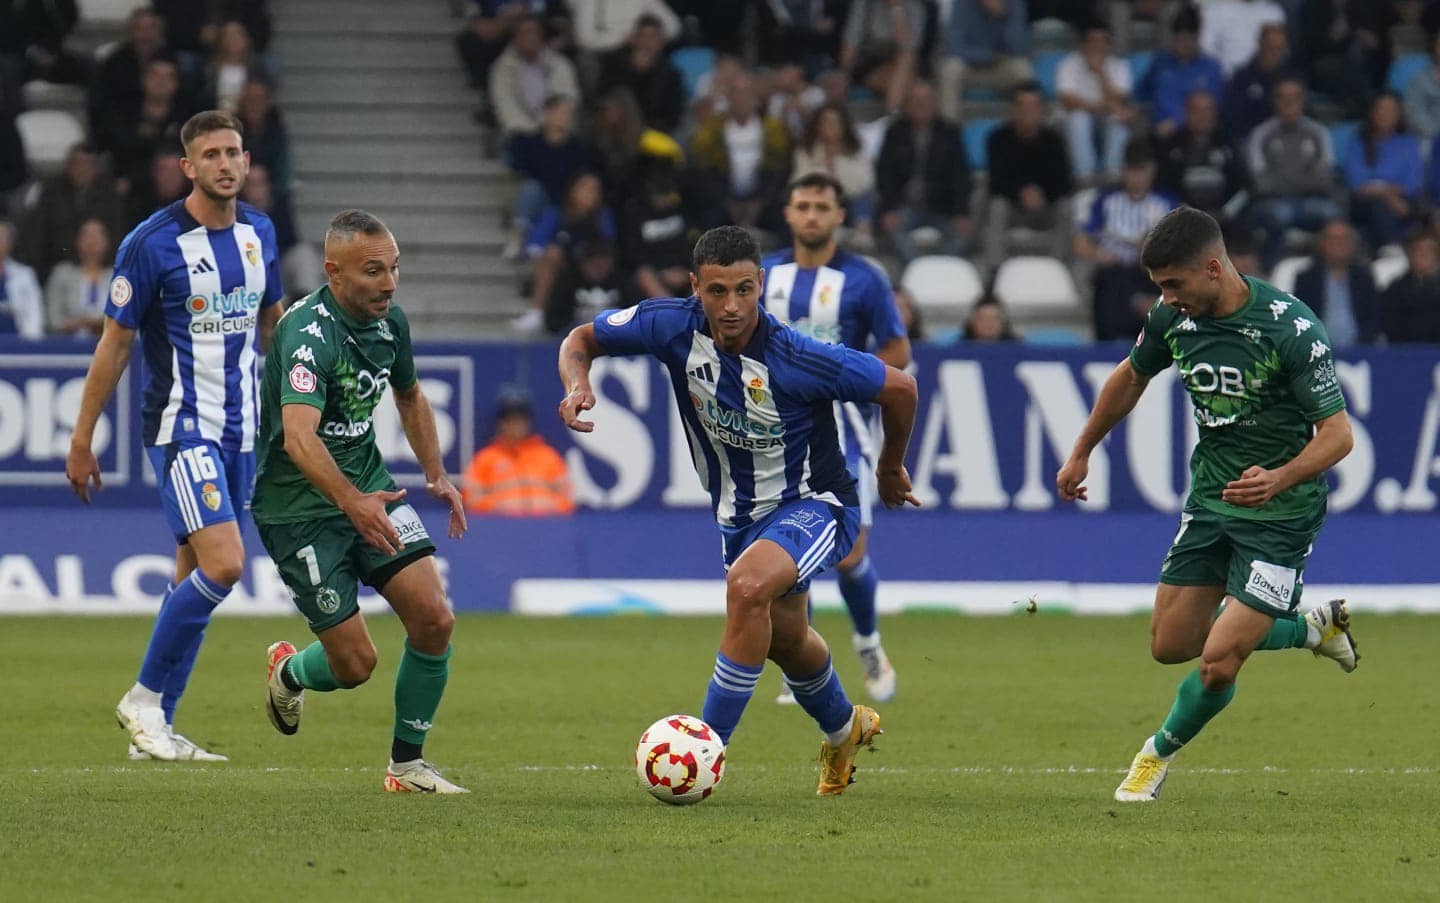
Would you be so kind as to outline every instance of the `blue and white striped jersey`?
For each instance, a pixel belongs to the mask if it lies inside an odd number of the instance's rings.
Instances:
[[[870,349],[872,340],[877,347],[905,334],[887,277],[865,258],[839,249],[827,264],[813,269],[802,269],[794,261],[794,249],[785,249],[766,256],[763,261],[765,309],[780,320],[807,335],[832,344],[842,344],[860,351]]]
[[[693,296],[687,299],[651,299],[629,309],[602,312],[594,321],[596,339],[608,355],[653,354],[668,369],[697,472],[709,492],[718,524],[740,528],[760,519],[785,501],[813,498],[835,505],[856,506],[859,500],[838,441],[833,410],[835,401],[873,402],[885,383],[885,366],[874,356],[809,338],[761,310],[755,336],[740,354],[724,353],[712,340],[700,301]]]
[[[162,446],[181,440],[210,440],[226,450],[252,451],[256,424],[256,343],[259,310],[280,300],[282,294],[275,229],[268,216],[246,203],[238,203],[237,222],[228,229],[209,230],[191,217],[181,200],[157,211],[128,234],[119,249],[105,314],[140,334],[146,372],[142,411],[144,444]]]

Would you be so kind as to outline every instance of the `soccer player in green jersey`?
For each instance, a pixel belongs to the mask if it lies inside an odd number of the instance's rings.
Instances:
[[[252,512],[260,537],[317,640],[299,652],[287,641],[268,648],[267,711],[274,726],[287,736],[298,731],[305,690],[324,692],[356,687],[371,677],[378,656],[357,605],[358,581],[376,588],[399,616],[407,633],[396,679],[394,736],[383,789],[393,792],[464,793],[422,757],[422,748],[446,686],[454,619],[433,555],[436,550],[419,518],[388,472],[373,438],[373,412],[389,386],[406,436],[423,470],[428,491],[450,507],[448,536],[459,539],[467,528],[461,497],[444,472],[433,413],[417,379],[406,316],[391,300],[397,285],[399,252],[394,237],[379,219],[363,211],[346,210],[333,217],[324,240],[327,285],[295,303],[279,321],[262,380],[258,470]]]
[[[1120,801],[1151,801],[1158,796],[1173,756],[1232,700],[1238,670],[1254,650],[1308,648],[1352,672],[1358,660],[1343,599],[1299,613],[1303,571],[1326,510],[1325,472],[1350,453],[1352,437],[1325,327],[1303,302],[1257,279],[1239,274],[1228,257],[1215,219],[1184,206],[1162,217],[1145,241],[1140,261],[1162,291],[1129,355],[1107,380],[1070,456],[1056,476],[1061,498],[1085,500],[1089,454],[1136,405],[1149,380],[1174,362],[1191,397],[1200,438],[1191,459],[1191,487],[1175,538],[1162,564],[1151,624],[1151,654],[1160,663],[1201,662],[1183,681],[1162,728],[1146,740],[1114,797]]]

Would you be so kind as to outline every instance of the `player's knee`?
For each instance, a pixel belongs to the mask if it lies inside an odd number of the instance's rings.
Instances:
[[[206,556],[206,560],[199,562],[199,568],[206,578],[221,586],[231,587],[238,583],[243,575],[244,559],[242,550],[234,550],[222,554]]]
[[[1241,662],[1237,657],[1227,656],[1213,661],[1202,659],[1199,670],[1202,686],[1208,691],[1213,692],[1223,690],[1234,684]]]
[[[768,611],[772,599],[770,591],[761,580],[754,577],[732,572],[727,578],[727,604],[731,611],[753,615]]]
[[[414,620],[407,631],[409,641],[412,647],[427,654],[437,655],[442,654],[449,645],[455,622],[454,614],[448,605],[442,599],[422,616]]]

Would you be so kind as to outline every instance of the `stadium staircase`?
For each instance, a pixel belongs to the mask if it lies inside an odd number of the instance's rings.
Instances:
[[[294,198],[297,226],[306,240],[319,242],[330,217],[341,208],[364,207],[382,218],[394,231],[401,249],[402,278],[398,295],[419,337],[466,338],[506,334],[508,319],[519,311],[517,269],[499,257],[505,238],[501,218],[513,193],[512,178],[502,163],[483,157],[483,130],[472,117],[474,101],[452,43],[458,24],[446,0],[293,0],[272,5],[276,35],[272,47],[282,72],[279,98],[289,131],[297,188]]]

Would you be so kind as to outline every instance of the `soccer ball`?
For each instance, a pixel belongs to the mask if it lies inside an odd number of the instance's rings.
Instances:
[[[697,803],[709,797],[723,777],[725,757],[724,745],[715,731],[700,718],[676,713],[660,719],[645,730],[640,739],[635,754],[636,771],[641,786],[657,799],[670,805],[687,805]]]

